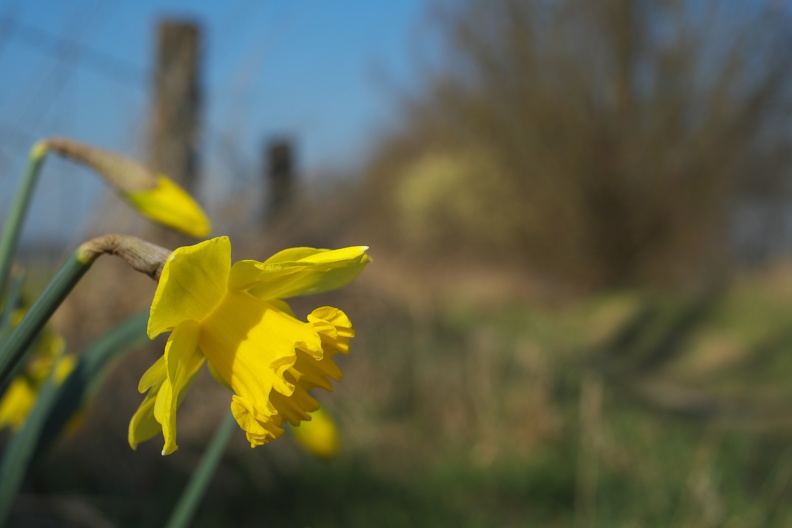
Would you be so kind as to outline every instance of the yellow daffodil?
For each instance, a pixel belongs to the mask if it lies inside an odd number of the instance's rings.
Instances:
[[[21,428],[34,405],[39,391],[53,370],[53,376],[55,384],[61,384],[74,368],[75,364],[74,356],[64,355],[65,341],[59,336],[45,329],[36,345],[33,357],[26,367],[23,373],[13,379],[0,400],[0,429],[8,427],[15,431]],[[16,324],[21,320],[23,310],[18,310],[14,317]]]
[[[339,435],[334,421],[330,415],[320,407],[319,409],[310,413],[311,421],[303,421],[292,429],[298,445],[311,454],[319,458],[326,459],[333,458],[337,453],[339,449]]]
[[[163,356],[143,374],[138,389],[148,393],[130,422],[129,441],[132,447],[162,431],[164,438],[163,456],[176,450],[176,411],[185,392],[206,359],[214,377],[233,391],[231,410],[253,448],[281,436],[283,420],[296,424],[309,418],[308,412],[318,409],[318,403],[307,392],[316,387],[332,390],[329,379],[340,380],[341,372],[332,359],[335,354],[349,352],[349,340],[354,336],[351,323],[343,311],[330,307],[317,308],[303,322],[296,319],[283,298],[318,293],[341,287],[353,280],[370,260],[363,246],[332,250],[296,248],[283,250],[264,262],[244,260],[231,265],[231,246],[228,237],[219,237],[196,245],[177,249],[166,260],[152,305],[148,325],[148,334],[151,339],[164,332],[171,332]]]

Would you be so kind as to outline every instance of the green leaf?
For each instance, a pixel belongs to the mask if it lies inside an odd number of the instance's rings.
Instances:
[[[51,374],[39,393],[35,405],[28,416],[22,429],[9,441],[0,464],[0,526],[5,524],[16,496],[31,463],[51,444],[71,418],[90,398],[96,391],[109,362],[131,346],[147,341],[146,328],[148,316],[147,310],[131,317],[102,336],[86,349],[72,372],[58,388],[54,385]]]
[[[51,444],[76,412],[80,410],[91,398],[101,383],[103,374],[109,362],[133,346],[147,341],[146,328],[148,317],[148,309],[128,318],[89,345],[81,356],[74,369],[59,388],[50,408],[44,428],[37,445],[36,454],[38,455]]]
[[[0,527],[5,525],[15,498],[26,473],[34,452],[37,437],[42,429],[47,412],[46,405],[36,405],[30,412],[22,429],[10,439],[5,451],[0,469]],[[56,391],[51,372],[49,377],[40,390],[38,399],[43,402],[51,401]]]

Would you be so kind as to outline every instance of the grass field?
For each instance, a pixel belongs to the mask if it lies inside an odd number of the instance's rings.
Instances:
[[[695,296],[623,292],[558,303],[441,302],[417,306],[370,296],[364,286],[334,301],[347,308],[359,330],[353,353],[342,361],[346,377],[333,394],[318,394],[340,426],[344,450],[330,462],[311,459],[287,438],[252,451],[238,434],[205,499],[194,525],[350,527],[449,526],[763,527],[792,525],[792,419],[792,346],[792,285],[785,270],[741,279],[717,291]],[[162,459],[157,445],[126,453],[123,437],[128,415],[112,417],[115,426],[96,425],[114,414],[100,408],[87,416],[85,429],[63,442],[32,474],[26,492],[82,504],[110,522],[124,526],[160,525],[189,475],[218,413],[212,415],[176,455]],[[223,410],[216,393],[189,396],[184,421],[204,407]],[[106,450],[114,465],[95,462],[96,448]],[[107,467],[130,468],[129,475],[107,474]],[[70,456],[88,448],[88,459]],[[141,477],[141,467],[157,468]]]

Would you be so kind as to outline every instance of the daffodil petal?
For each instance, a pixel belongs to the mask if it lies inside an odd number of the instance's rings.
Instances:
[[[144,393],[153,387],[159,387],[163,380],[167,378],[167,375],[164,355],[159,357],[157,361],[144,373],[139,382],[138,386],[138,390],[140,393]]]
[[[296,296],[320,293],[342,287],[355,279],[370,260],[366,252],[367,246],[357,246],[335,250],[297,248],[279,253],[264,262],[259,262],[248,260],[236,262],[232,267],[228,285],[229,290],[246,291],[262,300],[281,299]],[[295,260],[284,260],[287,258],[298,258]]]
[[[154,408],[159,386],[148,393],[130,421],[128,432],[128,441],[132,449],[136,449],[139,443],[150,439],[157,435],[161,430],[161,425],[156,420],[154,416]]]
[[[295,248],[290,248],[279,251],[264,261],[266,264],[291,263],[305,259],[309,259],[319,253],[325,253],[331,250],[318,249],[307,247],[297,247]],[[344,248],[347,249],[360,249],[357,247],[352,248]],[[369,248],[366,247],[364,250]]]
[[[187,320],[199,321],[209,314],[220,301],[225,293],[230,269],[231,247],[228,237],[219,237],[194,245],[177,249],[169,256],[164,268],[152,303],[147,331],[151,339],[163,332],[174,329],[181,322]]]
[[[123,197],[143,215],[156,222],[197,238],[206,236],[211,230],[210,222],[201,208],[187,192],[170,179],[163,175],[159,175],[156,179],[156,183],[151,187],[143,190],[125,193]]]
[[[176,412],[182,397],[182,392],[189,384],[203,363],[204,358],[197,348],[200,331],[198,323],[191,321],[186,321],[176,326],[167,343],[164,356],[167,376],[160,389],[155,406],[155,417],[162,426],[165,443],[162,454],[166,455],[175,451],[178,447],[176,441]]]

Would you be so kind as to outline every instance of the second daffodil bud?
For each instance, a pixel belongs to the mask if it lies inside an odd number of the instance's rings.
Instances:
[[[338,452],[340,441],[337,427],[333,419],[322,407],[310,413],[310,420],[301,422],[293,428],[294,437],[298,445],[307,452],[321,459],[330,459],[336,456]]]
[[[161,224],[198,238],[208,235],[211,230],[210,222],[201,208],[190,195],[167,176],[156,173],[140,163],[122,155],[64,138],[51,138],[40,142],[44,147],[74,161],[87,165],[99,174],[129,203],[142,215]]]

